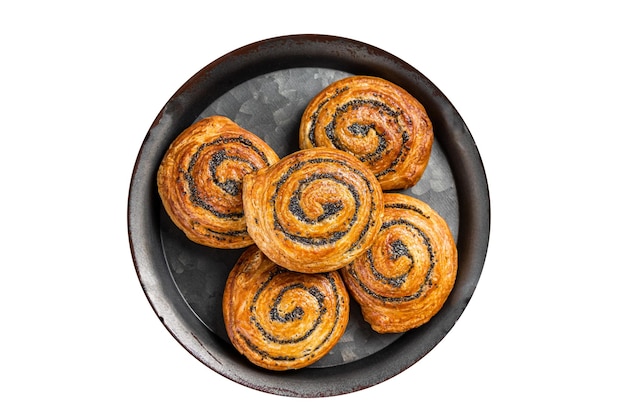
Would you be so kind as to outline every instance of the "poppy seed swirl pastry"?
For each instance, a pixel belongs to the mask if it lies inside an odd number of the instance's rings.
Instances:
[[[222,305],[225,324],[228,336],[235,348],[251,362],[266,369],[280,371],[305,367],[319,360],[335,346],[345,331],[349,317],[349,296],[338,272],[334,271],[320,274],[305,274],[286,270],[272,262],[254,245],[244,251],[227,278]]]
[[[427,322],[439,311],[448,297],[455,283],[457,270],[457,250],[453,237],[445,220],[424,202],[407,195],[392,193],[386,193],[385,198],[384,221],[375,242],[365,253],[349,265],[341,270],[342,277],[352,296],[361,307],[363,317],[377,333],[399,333],[418,327]]]
[[[299,144],[301,149],[316,147],[331,147],[346,151],[356,156],[374,172],[384,190],[407,189],[418,182],[427,166],[434,138],[432,124],[422,104],[405,90],[398,86],[381,78],[369,76],[351,76],[332,83],[315,96],[308,104],[302,116],[299,131]]]
[[[383,207],[382,189],[373,174],[355,157],[345,152],[329,148],[315,148],[295,152],[281,159],[278,163],[246,176],[243,183],[243,204],[248,226],[248,232],[256,244],[272,261],[290,270],[308,273],[327,272],[341,268],[365,251],[371,244],[382,223]]]
[[[279,158],[273,150],[260,138],[223,116],[210,116],[195,123],[183,131],[170,145],[158,169],[157,178],[158,191],[166,211],[177,227],[183,231],[190,240],[202,245],[226,249],[243,248],[254,243],[247,232],[241,197],[242,179],[247,174],[277,162]]]

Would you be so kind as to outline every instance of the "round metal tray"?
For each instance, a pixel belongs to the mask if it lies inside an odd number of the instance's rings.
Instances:
[[[242,47],[210,63],[186,82],[165,105],[150,128],[138,154],[130,185],[128,205],[128,230],[132,256],[140,282],[152,307],[169,332],[197,359],[216,372],[243,385],[262,391],[285,396],[316,397],[339,395],[370,387],[398,374],[418,361],[443,339],[462,314],[477,285],[487,252],[490,224],[490,205],[487,181],[478,150],[462,118],[440,90],[409,64],[378,48],[350,39],[318,35],[296,35],[269,39]],[[224,115],[267,141],[281,157],[298,149],[298,128],[301,115],[309,100],[330,82],[353,74],[380,76],[403,87],[424,105],[433,123],[435,142],[427,170],[418,184],[405,192],[428,203],[446,219],[457,242],[459,254],[457,283],[442,310],[428,323],[404,334],[382,335],[373,332],[363,320],[357,305],[352,303],[350,323],[342,339],[328,355],[309,367],[295,371],[271,372],[254,366],[231,346],[226,335],[221,310],[221,299],[227,275],[243,250],[219,250],[193,244],[175,227],[164,211],[156,190],[156,171],[169,144],[190,124],[212,114]]]

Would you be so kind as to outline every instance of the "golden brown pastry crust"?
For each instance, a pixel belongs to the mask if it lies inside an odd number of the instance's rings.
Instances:
[[[381,184],[383,190],[393,190],[410,188],[418,182],[427,166],[434,138],[432,124],[422,104],[402,88],[381,78],[369,76],[352,76],[332,83],[310,101],[303,114],[299,132],[300,149],[322,146],[332,147],[349,152],[356,156],[374,172]]]
[[[448,297],[455,283],[457,270],[457,250],[453,237],[445,220],[424,202],[404,194],[389,193],[385,195],[385,208],[384,221],[376,240],[367,252],[341,271],[342,277],[352,296],[361,307],[364,318],[378,333],[394,333],[403,332],[420,326],[430,320],[441,308]]]
[[[276,162],[280,159],[273,150],[260,138],[223,116],[211,116],[195,123],[183,131],[169,147],[160,165],[157,176],[158,191],[166,211],[172,220],[186,235],[190,240],[203,245],[219,248],[240,248],[248,246],[253,243],[247,232],[241,197],[241,183],[244,175]]]
[[[278,163],[246,176],[243,185],[243,203],[248,225],[248,232],[260,249],[274,262],[290,270],[311,273],[324,272],[336,270],[346,265],[368,248],[382,224],[383,205],[380,185],[372,173],[355,157],[345,152],[330,148],[314,148],[296,152],[281,159]]]
[[[256,365],[272,370],[298,369],[309,365],[320,359],[334,347],[345,331],[349,317],[349,296],[338,272],[307,274],[289,271],[273,263],[255,245],[245,250],[228,276],[223,297],[223,315],[228,336],[236,349]]]

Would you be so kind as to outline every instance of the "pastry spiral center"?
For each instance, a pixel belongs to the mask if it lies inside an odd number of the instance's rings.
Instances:
[[[220,137],[214,141],[201,144],[191,156],[184,174],[190,201],[196,206],[208,211],[218,218],[229,219],[240,219],[244,216],[241,201],[241,193],[243,177],[268,164],[267,156],[249,140],[243,137]]]
[[[302,283],[298,283],[286,287],[282,289],[276,298],[270,311],[271,320],[284,323],[300,320],[302,319],[305,313],[304,309],[299,305],[296,305],[298,301],[285,296],[290,290],[301,290],[307,292],[317,300],[319,309],[320,311],[324,311],[324,297],[316,287],[306,288]]]
[[[419,298],[432,284],[432,274],[435,264],[435,252],[429,238],[419,227],[408,221],[400,219],[395,219],[383,223],[379,238],[367,252],[365,267],[369,274],[361,279],[357,278],[356,274],[352,274],[366,292],[372,296],[387,302],[404,302]]]
[[[362,222],[362,216],[368,219],[371,213],[363,213],[363,203],[369,198],[367,194],[372,192],[371,185],[361,172],[350,167],[345,162],[322,158],[303,161],[292,165],[282,176],[277,183],[275,191],[271,199],[271,204],[275,230],[291,240],[307,245],[319,246],[333,244],[346,236],[355,225],[360,224],[363,229],[361,236],[369,229],[370,222]]]
[[[344,204],[338,197],[341,191],[342,183],[332,175],[328,174],[319,174],[307,178],[299,182],[299,187],[290,198],[289,211],[299,220],[308,224],[313,224],[321,222],[334,217],[340,213],[344,208]],[[352,186],[348,185],[351,194],[355,201],[359,199],[358,195]],[[338,200],[331,200],[336,197]]]
[[[242,181],[243,176],[256,170],[254,166],[246,159],[236,156],[229,156],[224,149],[212,154],[209,166],[210,175],[213,183],[226,193],[232,196],[237,196],[241,193]]]
[[[334,281],[326,275],[313,277],[311,283],[301,280],[294,281],[294,273],[278,268],[271,273],[267,280],[258,288],[251,301],[249,308],[251,321],[262,339],[280,345],[307,343],[308,339],[320,332],[328,333],[327,338],[334,330],[338,320],[339,296]],[[322,328],[322,323],[330,312],[333,325],[327,328]],[[315,350],[319,346],[310,346],[310,350]],[[331,305],[336,305],[333,310],[328,311]],[[320,342],[326,338],[322,337]]]
[[[338,107],[324,130],[329,141],[337,148],[355,154],[363,161],[367,161],[381,158],[388,146],[385,132],[389,131],[395,127],[390,124],[396,124],[400,114],[383,103],[372,100],[359,100],[350,101],[343,105]]]
[[[320,107],[333,103],[335,112],[323,113],[318,111],[313,117],[311,130],[315,130],[315,125],[324,118],[325,126],[323,130],[326,139],[333,147],[350,153],[358,157],[361,161],[374,167],[375,173],[379,177],[393,171],[396,165],[403,159],[406,152],[405,146],[410,136],[406,129],[407,121],[403,112],[395,109],[384,101],[371,98],[361,98],[350,100],[344,103],[332,101],[320,103]],[[321,145],[313,133],[310,138],[315,145]]]

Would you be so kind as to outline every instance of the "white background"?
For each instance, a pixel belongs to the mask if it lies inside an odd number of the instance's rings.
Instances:
[[[258,1],[248,5],[233,1],[74,2],[61,0],[4,2],[0,9],[1,220],[2,260],[0,298],[0,415],[213,415],[219,412],[258,416],[288,414],[319,416],[338,411],[364,415],[404,412],[414,415],[625,415],[624,304],[626,274],[624,267],[624,165],[626,72],[624,14],[615,2],[538,2],[430,1],[426,2]],[[430,354],[406,371],[375,387],[339,397],[315,399],[285,398],[259,392],[227,380],[200,363],[174,340],[156,317],[140,287],[131,258],[126,226],[126,205],[133,164],[146,133],[163,105],[188,78],[212,61],[241,46],[270,37],[301,33],[329,34],[351,38],[379,47],[410,63],[437,85],[457,108],[470,129],[483,158],[491,192],[492,228],[487,260],[473,299],[454,328]]]

